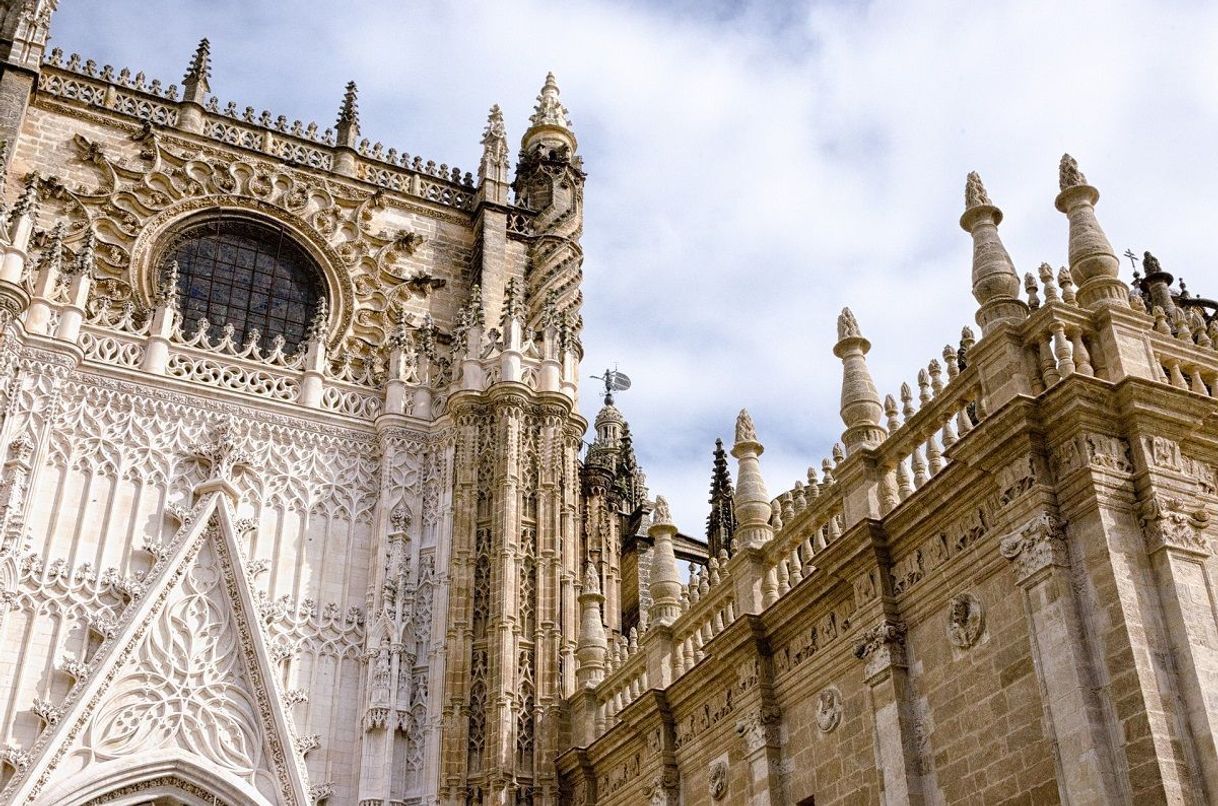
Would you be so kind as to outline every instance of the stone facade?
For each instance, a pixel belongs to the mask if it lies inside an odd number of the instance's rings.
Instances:
[[[680,534],[663,499],[649,492],[624,415],[607,399],[586,452],[578,403],[584,170],[555,79],[547,76],[513,167],[501,112],[490,110],[476,176],[361,139],[357,88],[349,84],[332,130],[218,102],[210,87],[210,43],[201,42],[179,87],[45,49],[56,0],[0,2],[0,138],[4,144],[0,290],[0,803],[177,803],[519,806],[523,804],[1204,803],[1218,799],[1218,649],[1212,516],[1218,495],[1218,304],[1184,294],[1148,253],[1132,288],[1118,277],[1118,263],[1094,212],[1099,193],[1065,156],[1056,207],[1067,216],[1069,266],[1018,276],[998,234],[1002,216],[976,174],[968,176],[961,225],[972,239],[976,324],[896,394],[881,398],[866,365],[871,345],[848,309],[837,322],[843,437],[817,469],[775,498],[766,490],[762,429],[741,411],[729,453],[715,446],[706,539]],[[185,225],[222,218],[273,224],[315,262],[325,289],[301,348],[235,338],[232,328],[185,327],[168,246]]]

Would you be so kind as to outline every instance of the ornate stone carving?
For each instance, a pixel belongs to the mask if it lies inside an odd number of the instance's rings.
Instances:
[[[1037,461],[1032,455],[1024,455],[999,469],[997,476],[999,491],[999,505],[1004,507],[1031,489],[1037,480]]]
[[[818,728],[821,732],[828,733],[833,731],[841,722],[843,707],[842,695],[837,688],[831,686],[818,693],[817,697],[816,720]]]
[[[1141,520],[1149,553],[1164,548],[1168,548],[1208,555],[1212,551],[1204,533],[1210,521],[1210,515],[1202,508],[1189,507],[1179,498],[1161,496],[1156,494],[1149,498],[1142,506]]]
[[[708,774],[708,789],[712,800],[718,801],[723,799],[727,792],[728,786],[728,765],[726,760],[720,759],[713,762],[710,766]]]
[[[905,646],[906,626],[901,622],[886,619],[865,631],[855,645],[854,652],[856,657],[866,662],[865,676],[869,681],[894,667],[905,667]]]
[[[1065,566],[1069,561],[1064,535],[1065,524],[1049,513],[1042,512],[1031,519],[1017,530],[1002,538],[999,545],[1000,554],[1015,565],[1018,580],[1022,582],[1037,573],[1052,565]]]
[[[954,646],[964,649],[975,645],[984,632],[984,610],[980,601],[969,592],[954,596],[950,601],[948,607],[947,637]]]
[[[1058,476],[1062,477],[1083,467],[1090,467],[1125,474],[1132,473],[1134,469],[1129,453],[1129,445],[1122,439],[1104,434],[1086,433],[1075,436],[1064,443],[1053,453]]]
[[[736,722],[736,731],[743,741],[747,753],[752,754],[768,746],[777,746],[779,739],[779,730],[781,723],[781,712],[777,705],[764,705],[759,708],[745,714]]]

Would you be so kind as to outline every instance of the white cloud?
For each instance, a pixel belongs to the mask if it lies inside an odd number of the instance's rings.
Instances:
[[[660,6],[609,2],[412,3],[360,0],[338,15],[332,2],[179,2],[172,15],[152,14],[141,0],[112,0],[105,5],[68,1],[58,15],[55,44],[169,79],[179,77],[198,36],[211,36],[216,65],[213,87],[222,99],[329,123],[349,77],[360,82],[363,131],[389,145],[473,170],[486,107],[502,104],[514,135],[521,133],[543,75],[554,69],[574,120],[589,174],[585,239],[586,375],[616,361],[636,379],[635,388],[620,396],[653,490],[669,495],[680,526],[694,534],[702,528],[714,436],[729,436],[736,410],[747,404],[769,449],[762,461],[772,493],[784,488],[827,453],[842,428],[837,413],[839,367],[831,352],[837,310],[849,303],[875,345],[870,362],[881,391],[894,391],[972,321],[968,237],[958,229],[964,174],[976,168],[1006,215],[1001,234],[1021,271],[1065,259],[1065,221],[1053,208],[1057,158],[1069,149],[1104,195],[1098,215],[1118,251],[1150,249],[1200,290],[1218,294],[1208,234],[1218,210],[1213,194],[1218,167],[1210,152],[1218,114],[1212,89],[1218,82],[1218,6],[1137,2],[843,3]],[[600,401],[588,381],[584,409],[591,419]]]

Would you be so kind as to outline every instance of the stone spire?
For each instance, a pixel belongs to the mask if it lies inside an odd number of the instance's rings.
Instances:
[[[1003,217],[1002,211],[992,203],[978,173],[972,172],[967,176],[965,192],[965,210],[960,220],[961,227],[973,236],[972,293],[980,305],[975,318],[985,336],[1003,322],[1017,322],[1027,317],[1028,311],[1026,304],[1018,298],[1020,282],[1010,257],[999,236],[997,228]]]
[[[528,153],[539,143],[544,142],[554,148],[562,148],[572,154],[576,149],[577,143],[566,108],[560,101],[559,90],[554,74],[550,71],[537,98],[537,104],[530,119],[530,126],[522,138],[522,149]]]
[[[737,418],[734,443],[731,453],[738,460],[737,487],[734,494],[733,507],[738,523],[733,539],[734,550],[759,548],[773,538],[773,529],[770,524],[771,504],[760,470],[759,457],[764,451],[764,447],[758,440],[753,421],[747,410],[742,409]]]
[[[730,554],[732,536],[737,526],[733,500],[734,490],[722,440],[716,439],[713,455],[713,469],[709,501],[711,509],[707,519],[707,534],[709,555],[716,558],[722,551]]]
[[[1077,290],[1078,301],[1083,307],[1128,306],[1129,289],[1119,278],[1119,262],[1095,215],[1094,207],[1099,197],[1099,191],[1089,184],[1074,158],[1065,153],[1059,165],[1060,192],[1055,201],[1056,208],[1068,216],[1069,224],[1069,271]]]
[[[355,81],[350,81],[346,86],[345,92],[336,123],[337,145],[354,148],[360,132],[358,109],[358,89]]]
[[[210,44],[208,38],[202,38],[192,58],[182,81],[183,101],[200,104],[204,102],[206,94],[210,92],[211,63]]]
[[[672,541],[678,530],[673,523],[668,503],[663,496],[657,496],[649,534],[653,541],[650,589],[652,604],[649,613],[649,624],[663,626],[670,625],[681,614],[680,601],[681,584]]]
[[[859,448],[873,447],[879,444],[887,433],[881,423],[883,411],[881,400],[866,364],[865,357],[871,346],[869,341],[862,336],[857,320],[848,308],[844,308],[838,318],[838,341],[834,348],[834,353],[843,363],[843,382],[841,396],[841,416],[846,426],[842,439],[848,455]]]
[[[509,181],[508,172],[509,158],[506,131],[504,120],[500,107],[496,104],[491,108],[481,142],[483,150],[478,172],[479,180],[484,183],[489,182],[496,183],[502,187],[503,199],[491,199],[497,201],[506,201],[506,191]]]
[[[600,587],[599,573],[594,563],[587,561],[582,589],[578,598],[580,610],[580,630],[577,642],[576,654],[579,664],[577,673],[580,684],[584,686],[593,686],[603,678],[605,657],[607,650],[607,636],[604,628],[602,612],[605,600]]]

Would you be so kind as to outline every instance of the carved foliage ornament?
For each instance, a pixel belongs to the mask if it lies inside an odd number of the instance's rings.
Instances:
[[[1149,553],[1165,547],[1208,555],[1210,551],[1204,532],[1210,521],[1209,513],[1201,508],[1190,508],[1181,499],[1155,495],[1142,505],[1142,523]]]
[[[1018,578],[1021,582],[1052,565],[1068,565],[1068,555],[1064,535],[1065,524],[1049,513],[1041,512],[1015,531],[1001,539],[999,549],[1002,556],[1014,563]]]
[[[865,677],[870,680],[889,671],[894,667],[904,667],[906,663],[904,647],[905,643],[906,627],[902,622],[886,619],[865,631],[854,647],[854,653],[857,658],[866,662]]]
[[[948,610],[947,637],[954,646],[963,649],[971,647],[977,643],[984,631],[984,612],[981,602],[971,594],[963,593],[953,597],[949,603]]]
[[[413,297],[428,294],[436,283],[419,284],[416,265],[410,260],[423,240],[418,234],[382,227],[381,214],[387,207],[384,191],[362,191],[269,161],[173,140],[149,129],[132,136],[142,147],[137,159],[124,163],[100,145],[78,134],[71,140],[80,161],[94,167],[100,175],[96,187],[69,187],[57,178],[41,178],[43,196],[59,202],[69,223],[67,239],[73,242],[91,231],[96,233],[97,292],[119,303],[129,300],[149,304],[157,283],[154,252],[163,244],[163,235],[185,217],[220,210],[254,211],[287,226],[319,256],[338,312],[341,352],[365,358],[390,336],[396,311]]]

